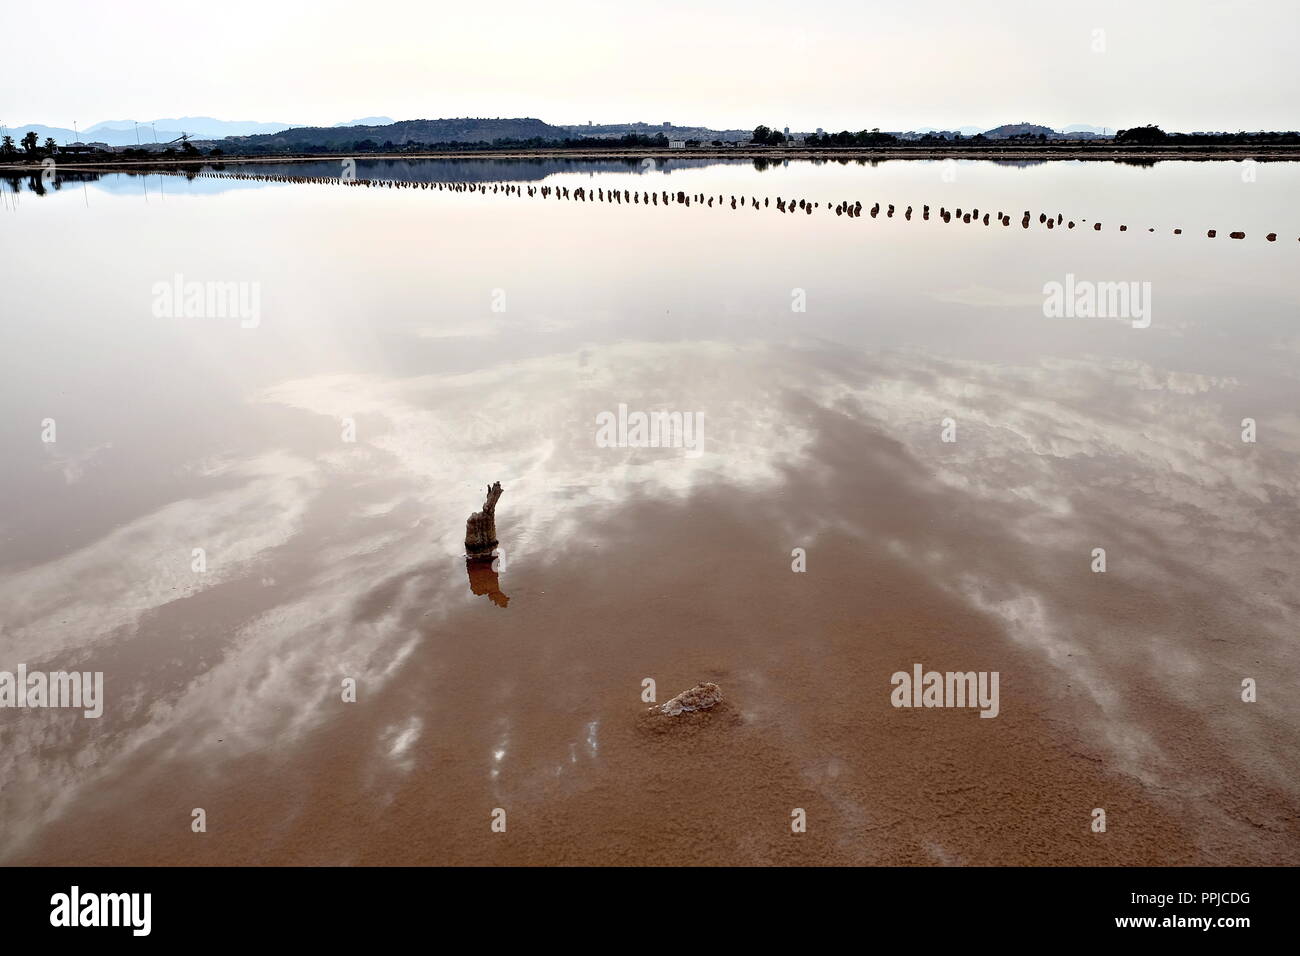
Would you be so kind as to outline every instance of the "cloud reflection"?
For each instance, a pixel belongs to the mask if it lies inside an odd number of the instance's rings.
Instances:
[[[495,571],[460,577],[464,523],[487,482],[500,479],[508,492],[498,514],[500,540],[516,568],[602,543],[589,530],[636,499],[683,501],[704,487],[738,488],[776,504],[795,474],[834,474],[856,449],[836,448],[825,424],[832,415],[889,436],[906,468],[879,478],[954,514],[997,515],[999,539],[1019,543],[1010,558],[965,539],[962,521],[889,536],[872,501],[833,515],[839,525],[871,535],[980,611],[1004,621],[1007,635],[1072,673],[1105,715],[1108,745],[1143,765],[1160,755],[1136,708],[1126,707],[1112,683],[1117,653],[1097,643],[1089,613],[1054,590],[1037,555],[1085,555],[1104,516],[1122,513],[1127,537],[1107,542],[1123,555],[1125,581],[1154,591],[1213,587],[1269,640],[1288,642],[1295,632],[1295,568],[1300,567],[1295,430],[1267,448],[1242,449],[1226,408],[1237,382],[1125,360],[1053,359],[1018,367],[907,353],[860,353],[709,342],[600,346],[457,374],[397,378],[344,374],[284,381],[255,399],[330,419],[357,417],[358,445],[311,455],[281,451],[211,469],[236,482],[202,497],[173,502],[71,553],[0,581],[6,661],[71,660],[144,642],[159,653],[118,657],[104,726],[66,728],[48,714],[21,716],[2,762],[7,854],[98,786],[130,787],[125,770],[138,757],[153,774],[180,763],[214,767],[244,754],[291,745],[338,713],[340,677],[354,677],[367,695],[378,695],[414,659],[424,629],[481,595],[506,606]],[[673,449],[599,448],[594,416],[619,404],[703,412],[709,424],[703,456],[689,459]],[[247,608],[230,610],[230,630],[199,653],[167,653],[190,603],[218,585]],[[410,770],[425,723],[410,712],[389,723],[373,744],[397,770]],[[1210,665],[1187,650],[1124,662],[1170,677]],[[509,771],[511,695],[503,689],[503,722],[485,768],[495,783]],[[190,544],[204,541],[213,563],[205,576],[188,571]],[[570,752],[597,756],[597,720],[592,720]],[[939,420],[957,419],[959,442],[939,443]],[[1194,581],[1175,578],[1188,551],[1197,551]],[[1253,579],[1279,585],[1249,599],[1239,585]],[[274,558],[275,582],[261,585]]]

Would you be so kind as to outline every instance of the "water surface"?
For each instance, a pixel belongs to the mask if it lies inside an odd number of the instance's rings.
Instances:
[[[358,177],[815,200],[814,215],[703,205],[640,206],[485,193],[126,174],[5,185],[0,516],[0,668],[103,670],[108,700],[98,721],[61,711],[0,710],[0,860],[57,863],[668,863],[1297,863],[1296,706],[1298,384],[1296,267],[1300,170],[1291,164],[1177,163],[676,164],[358,163]],[[912,667],[1001,672],[1001,714],[891,708],[889,675]],[[704,413],[703,451],[599,447],[595,417],[620,406]],[[1044,316],[1045,283],[1149,282],[1150,320]],[[178,279],[255,287],[257,319],[157,315],[157,288]],[[644,678],[664,700],[703,679],[723,686],[727,712],[664,734],[645,730]],[[497,514],[505,567],[466,573],[463,523],[494,479],[507,488]],[[1012,227],[938,221],[939,206],[1012,214]],[[897,205],[895,217],[839,217],[825,208],[844,201]],[[1046,231],[1039,211],[1089,225]],[[809,833],[790,838],[794,807],[808,810]],[[1089,832],[1094,807],[1109,813],[1107,834]],[[489,831],[494,808],[508,811],[508,833]],[[806,549],[808,572],[791,572],[792,548]],[[193,808],[206,809],[208,833],[191,832]],[[1090,571],[1095,547],[1107,549],[1107,573]],[[1241,702],[1244,678],[1258,682],[1258,702]],[[338,175],[328,164],[283,175]]]

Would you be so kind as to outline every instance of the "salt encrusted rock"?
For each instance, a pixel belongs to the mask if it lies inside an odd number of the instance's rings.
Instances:
[[[504,491],[498,481],[488,487],[485,501],[482,511],[473,513],[467,521],[465,543],[467,558],[474,560],[486,560],[492,558],[494,549],[498,546],[494,518],[495,505]]]
[[[661,713],[671,716],[677,716],[684,712],[692,712],[711,708],[722,701],[722,695],[718,685],[711,682],[705,682],[685,691],[666,702],[658,708]]]

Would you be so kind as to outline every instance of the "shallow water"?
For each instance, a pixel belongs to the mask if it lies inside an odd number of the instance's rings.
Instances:
[[[956,163],[614,165],[358,164],[357,176],[809,199],[814,215],[748,208],[623,205],[487,193],[118,174],[5,190],[3,368],[0,669],[104,671],[107,702],[99,720],[62,710],[0,710],[0,859],[12,862],[618,862],[1215,863],[1300,861],[1295,642],[1298,611],[1297,235],[1300,168],[1289,164]],[[891,675],[916,664],[1000,672],[1000,714],[890,707]],[[703,414],[701,449],[600,447],[595,420],[620,406]],[[1044,284],[1075,281],[1150,283],[1143,316],[1047,318]],[[227,317],[159,315],[159,288],[180,282],[245,282],[247,311]],[[726,710],[658,732],[644,726],[643,679],[665,700],[704,679],[722,685]],[[463,524],[493,479],[506,486],[498,514],[504,568],[466,573]],[[939,206],[1011,214],[1011,227],[939,221]],[[791,839],[794,807],[808,810],[809,832]],[[826,211],[844,200],[864,203],[857,219]],[[1044,229],[1039,211],[1088,225]],[[1108,809],[1108,833],[1088,830],[1095,807]],[[791,573],[792,548],[807,550],[807,573]],[[508,833],[489,830],[494,808],[507,810]],[[190,831],[196,807],[207,810],[208,833]],[[1258,701],[1241,701],[1244,678],[1258,682]],[[357,702],[341,701],[343,679],[356,680]]]

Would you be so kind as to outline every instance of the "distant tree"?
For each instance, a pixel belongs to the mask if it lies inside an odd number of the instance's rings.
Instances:
[[[1121,130],[1116,133],[1115,142],[1119,143],[1137,145],[1146,145],[1164,143],[1169,139],[1168,134],[1155,125],[1149,125],[1142,127]]]
[[[12,157],[16,152],[14,141],[12,135],[4,135],[2,140],[0,140],[0,155],[6,158]]]
[[[214,147],[209,150],[209,156],[219,156],[224,155],[223,150],[219,147]]]
[[[759,125],[753,130],[752,140],[755,144],[764,145],[768,144],[771,140],[772,130],[768,127],[764,125]]]
[[[44,148],[46,152],[53,154],[58,146],[52,137],[47,137],[44,144]]]
[[[199,155],[199,150],[188,140],[183,143],[182,152],[187,156],[195,156]]]
[[[33,131],[28,131],[22,138],[21,142],[25,150],[29,153],[33,153],[37,149],[38,141],[38,135]]]
[[[855,145],[864,146],[877,146],[890,144],[897,142],[897,137],[887,133],[882,133],[878,128],[874,128],[869,131],[864,130],[856,134],[853,138]]]

